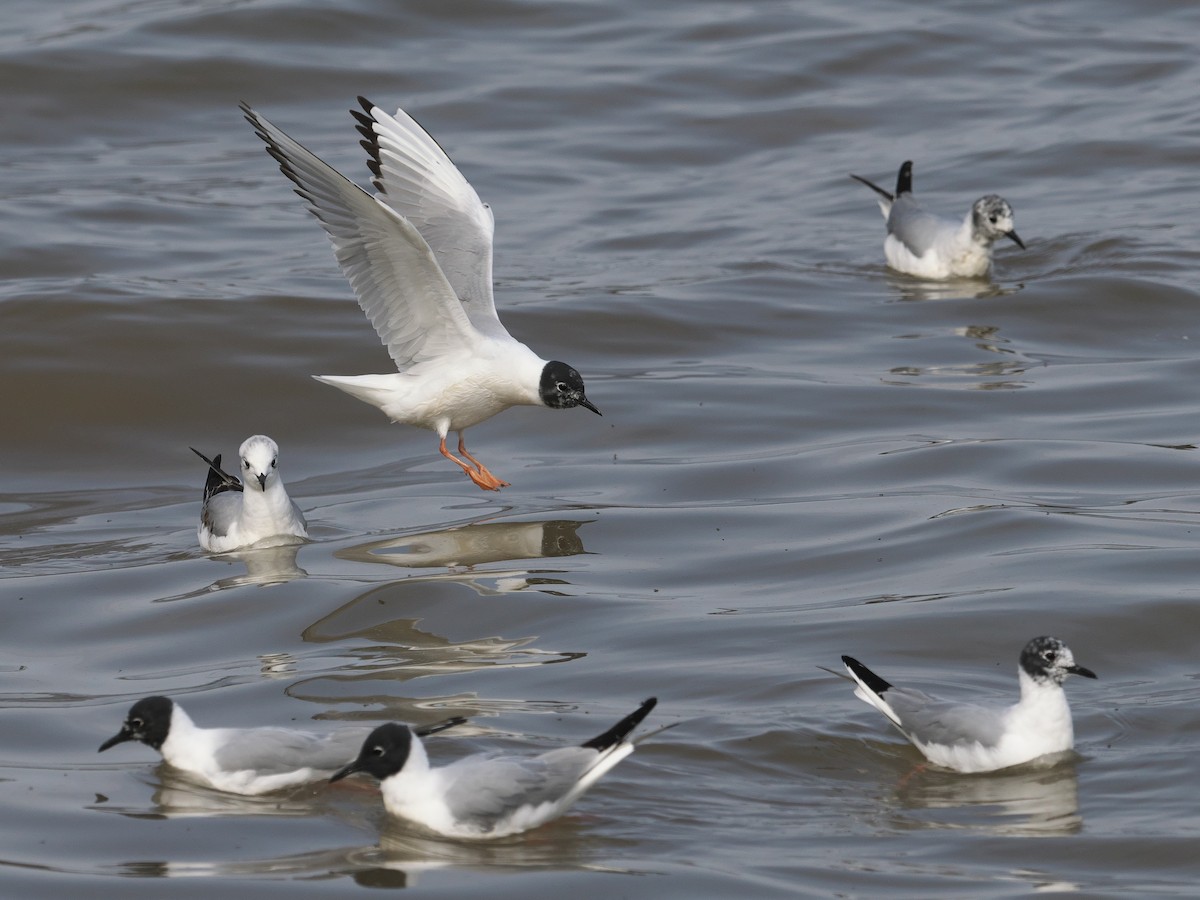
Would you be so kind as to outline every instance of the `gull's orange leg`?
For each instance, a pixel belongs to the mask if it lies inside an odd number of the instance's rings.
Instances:
[[[470,454],[465,445],[465,439],[463,433],[459,432],[458,450],[460,454],[475,464],[481,476],[492,480],[496,485],[495,489],[510,486],[510,483],[498,478],[491,473],[483,464]]]
[[[442,455],[461,467],[471,480],[479,487],[485,490],[499,490],[505,483],[499,481],[485,471],[479,471],[453,455],[446,446],[446,441],[444,435],[440,442],[439,449]]]
[[[922,774],[927,771],[928,767],[927,763],[923,762],[914,766],[910,771],[900,778],[898,785],[899,789],[907,786],[908,782],[915,777]]]

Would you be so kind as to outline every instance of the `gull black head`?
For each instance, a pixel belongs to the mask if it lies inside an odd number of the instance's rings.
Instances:
[[[599,415],[603,414],[586,398],[583,379],[577,370],[565,363],[557,361],[550,361],[544,366],[539,383],[539,394],[543,404],[552,409],[565,409],[577,406],[582,406]]]
[[[1027,248],[1015,231],[1014,214],[1010,205],[1002,198],[996,195],[987,195],[976,201],[972,208],[972,216],[974,232],[977,238],[981,238],[989,244],[1002,237],[1007,237],[1023,249]]]
[[[160,750],[169,733],[174,703],[168,698],[161,696],[150,696],[137,701],[130,709],[120,731],[101,745],[98,752],[102,752],[120,743],[137,740],[156,750]]]
[[[1020,668],[1037,682],[1051,681],[1060,685],[1067,676],[1073,674],[1095,679],[1097,676],[1091,670],[1075,664],[1072,652],[1065,643],[1055,637],[1043,636],[1032,639],[1024,648],[1020,657]]]
[[[408,726],[395,723],[388,723],[375,728],[364,742],[357,758],[332,776],[329,781],[334,782],[356,772],[365,772],[382,781],[400,771],[404,766],[410,754],[413,739],[412,732]]]

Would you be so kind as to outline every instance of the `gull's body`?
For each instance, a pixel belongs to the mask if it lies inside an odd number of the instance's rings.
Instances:
[[[243,113],[328,234],[338,261],[361,305],[398,369],[397,373],[350,376],[323,375],[314,377],[382,410],[392,421],[434,430],[440,437],[439,452],[458,464],[479,488],[495,490],[506,485],[466,451],[463,430],[515,405],[530,405],[561,409],[579,406],[600,413],[587,399],[579,372],[563,362],[543,360],[507,332],[496,314],[492,283],[493,215],[437,143],[402,110],[393,117],[360,97],[364,112],[354,111],[377,191],[372,197],[243,103]],[[456,431],[463,462],[446,448],[446,437]]]
[[[1075,664],[1069,647],[1055,638],[1041,637],[1031,640],[1022,651],[1019,667],[1020,699],[1012,705],[990,705],[942,700],[914,689],[893,686],[852,657],[841,657],[856,687],[855,695],[884,714],[932,763],[964,773],[992,771],[1073,749],[1073,727],[1069,705],[1062,687],[1063,680],[1071,673],[1094,679],[1096,674]]]
[[[368,730],[364,727],[345,728],[322,734],[293,729],[269,727],[249,728],[206,728],[197,726],[180,706],[165,696],[146,697],[133,705],[119,733],[101,745],[100,752],[125,741],[139,741],[159,751],[165,762],[199,782],[222,791],[246,795],[257,795],[327,778],[355,756]],[[452,719],[419,732],[427,734],[461,723],[462,719]]]
[[[976,201],[963,219],[958,220],[931,213],[921,206],[912,194],[912,162],[907,160],[899,170],[895,195],[866,179],[856,175],[849,176],[874,190],[879,196],[879,205],[888,226],[884,247],[888,265],[900,272],[929,279],[973,278],[986,276],[991,266],[993,243],[1001,237],[1007,237],[1024,249],[1024,244],[1014,230],[1013,213],[1008,203],[997,195],[987,195]]]
[[[208,552],[220,553],[257,546],[273,546],[307,539],[306,519],[298,506],[289,498],[278,470],[278,445],[265,435],[255,435],[243,442],[239,451],[240,467],[244,482],[222,470],[220,453],[211,459],[191,448],[210,467],[204,490],[198,537],[201,547]]]
[[[480,839],[503,837],[532,829],[563,814],[597,780],[633,751],[635,744],[626,738],[657,703],[652,697],[610,729],[580,746],[560,748],[532,757],[492,757],[476,754],[443,767],[432,767],[417,735],[405,726],[390,723],[377,728],[364,743],[357,759],[333,776],[333,781],[355,772],[366,772],[380,779],[385,807],[389,814],[408,820],[445,836]]]

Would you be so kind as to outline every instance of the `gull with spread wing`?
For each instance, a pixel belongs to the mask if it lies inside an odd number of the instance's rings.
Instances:
[[[496,490],[506,485],[465,449],[464,430],[516,404],[563,409],[579,406],[600,414],[586,396],[581,375],[565,362],[543,360],[509,334],[495,312],[492,280],[493,215],[435,140],[401,109],[394,116],[360,97],[362,111],[354,111],[377,193],[370,195],[243,103],[244,114],[329,237],[339,264],[399,372],[388,374],[348,376],[321,375],[316,378],[382,410],[392,421],[434,430],[440,437],[439,452],[455,463],[482,489]],[[447,450],[448,432],[457,432],[459,457]]]

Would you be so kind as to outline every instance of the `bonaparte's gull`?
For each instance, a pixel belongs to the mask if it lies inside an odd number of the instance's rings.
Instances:
[[[1070,709],[1061,683],[1070,674],[1096,679],[1094,672],[1075,664],[1071,650],[1059,639],[1044,636],[1032,639],[1021,652],[1018,671],[1021,695],[1017,703],[1007,706],[954,702],[932,697],[914,689],[895,687],[850,656],[841,657],[856,686],[855,695],[883,713],[932,763],[962,772],[986,772],[1021,764],[1045,755],[1067,751],[1073,747],[1073,727]]]
[[[942,279],[986,276],[991,265],[993,242],[1005,236],[1025,250],[1025,246],[1014,229],[1013,212],[1009,204],[998,195],[987,195],[977,200],[962,221],[936,215],[923,209],[912,194],[912,161],[907,161],[899,169],[895,195],[864,178],[851,173],[850,177],[868,186],[880,196],[879,205],[886,220],[888,233],[884,246],[887,263],[898,271],[928,279]]]
[[[496,838],[529,830],[563,814],[598,779],[633,751],[635,744],[626,738],[658,702],[652,697],[610,729],[579,746],[556,749],[533,757],[495,757],[472,755],[440,768],[431,767],[417,732],[394,722],[377,727],[363,744],[358,758],[332,776],[334,781],[356,772],[366,772],[380,779],[385,809],[392,815],[414,822],[442,835],[463,838]]]
[[[194,448],[189,448],[208,464],[209,469],[204,490],[198,537],[201,547],[208,552],[222,553],[255,545],[272,546],[307,539],[306,520],[299,508],[288,496],[278,470],[278,445],[266,435],[254,435],[244,441],[239,450],[241,471],[245,483],[222,470],[220,453],[211,460]]]
[[[180,705],[165,696],[152,696],[141,699],[132,705],[120,731],[98,747],[100,752],[127,741],[139,741],[158,751],[169,765],[218,790],[245,795],[256,795],[326,778],[356,755],[368,730],[363,726],[340,729],[322,734],[293,729],[270,727],[246,728],[206,728],[195,725]],[[424,737],[467,721],[459,716],[414,731]]]
[[[507,332],[495,311],[492,280],[493,215],[435,140],[401,109],[394,117],[360,97],[364,112],[355,112],[377,194],[369,195],[243,103],[245,116],[329,235],[336,257],[363,308],[400,372],[393,374],[314,377],[382,410],[392,421],[431,429],[440,436],[439,452],[454,462],[482,489],[493,490],[506,486],[466,450],[463,431],[516,404],[563,409],[579,406],[600,414],[586,396],[580,373],[564,362],[543,360]],[[458,432],[459,459],[446,448],[449,431]]]

